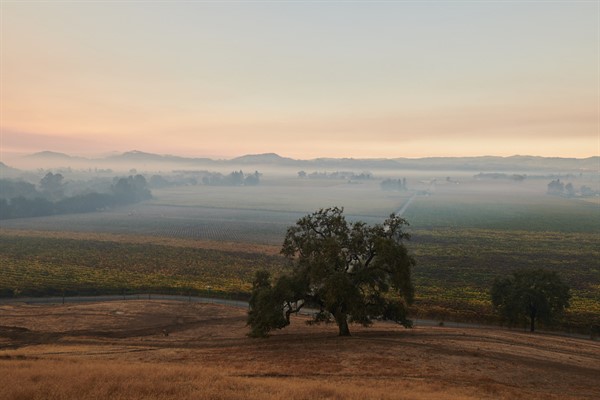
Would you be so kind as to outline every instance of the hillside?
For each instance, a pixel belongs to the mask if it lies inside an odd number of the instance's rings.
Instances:
[[[21,173],[19,170],[11,167],[2,162],[0,162],[0,179],[2,179],[18,177]]]
[[[319,398],[352,399],[378,398],[383,399],[593,399],[600,395],[600,344],[587,340],[495,329],[436,327],[418,327],[407,330],[396,325],[379,323],[370,328],[353,327],[353,337],[339,338],[334,326],[307,326],[303,317],[294,318],[291,326],[267,339],[246,338],[245,310],[212,304],[135,300],[84,304],[46,305],[0,304],[0,381],[5,399],[43,398],[66,399],[76,398],[99,399],[119,398],[136,399],[315,399]]]

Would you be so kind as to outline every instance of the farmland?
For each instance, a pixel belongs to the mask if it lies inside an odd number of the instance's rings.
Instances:
[[[183,294],[208,292],[210,287],[213,294],[234,293],[248,293],[253,273],[262,267],[276,271],[282,268],[282,259],[278,256],[257,253],[162,245],[147,243],[127,243],[112,241],[2,235],[0,261],[3,267],[3,277],[0,289],[5,296],[17,292],[24,295],[47,295],[76,294],[161,292]]]
[[[478,181],[470,178],[460,178],[460,182],[441,179],[434,186],[431,179],[410,177],[407,192],[384,192],[376,182],[351,183],[337,180],[312,181],[287,178],[268,180],[258,187],[216,187],[196,186],[161,189],[154,192],[154,199],[140,204],[97,213],[67,215],[2,221],[0,255],[4,274],[0,282],[0,291],[5,296],[32,294],[111,293],[157,291],[169,293],[206,293],[207,288],[220,295],[247,295],[254,272],[263,267],[278,273],[286,269],[285,261],[277,254],[286,229],[300,217],[320,207],[343,206],[349,219],[377,223],[415,196],[403,216],[409,220],[412,239],[408,244],[417,261],[414,276],[417,292],[415,315],[444,319],[481,320],[493,321],[488,292],[494,279],[518,268],[548,268],[559,272],[573,290],[572,306],[567,316],[568,326],[584,331],[600,316],[600,209],[596,202],[545,195],[545,180],[528,183]]]
[[[546,195],[541,187],[536,191],[513,184],[509,184],[489,186],[472,183],[471,185],[453,186],[437,186],[436,192],[429,196],[421,196],[410,207],[404,215],[414,226],[426,228],[435,227],[476,228],[509,231],[557,232],[574,232],[600,234],[600,203],[598,198],[588,201]]]
[[[409,197],[409,193],[385,193],[380,190],[377,183],[349,184],[344,181],[326,182],[319,181],[306,185],[302,180],[297,187],[295,182],[285,180],[257,187],[215,187],[205,186],[179,187],[155,191],[153,200],[103,213],[79,214],[2,221],[2,226],[6,228],[37,230],[120,233],[180,238],[186,238],[269,244],[279,245],[287,228],[299,218],[316,209],[334,206],[343,206],[351,218],[364,220],[371,223],[379,222],[402,205]]]

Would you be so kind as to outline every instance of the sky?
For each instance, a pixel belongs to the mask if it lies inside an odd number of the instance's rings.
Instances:
[[[164,154],[224,158],[270,152],[294,158],[338,157],[375,158],[499,155],[531,155],[581,158],[600,155],[600,1],[594,1],[254,1],[0,1],[0,156],[48,150],[83,155],[136,150]]]

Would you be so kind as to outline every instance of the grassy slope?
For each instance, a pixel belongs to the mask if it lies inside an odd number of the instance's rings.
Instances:
[[[291,326],[265,340],[250,339],[245,336],[245,310],[220,306],[165,302],[129,301],[60,306],[0,306],[4,324],[15,328],[0,327],[0,383],[4,399],[61,399],[84,398],[93,400],[123,398],[130,399],[316,399],[431,399],[593,399],[600,393],[597,377],[600,372],[600,345],[590,341],[500,330],[425,327],[408,330],[392,324],[377,324],[370,328],[352,327],[353,337],[339,339],[333,326],[306,326],[302,318],[295,318]]]

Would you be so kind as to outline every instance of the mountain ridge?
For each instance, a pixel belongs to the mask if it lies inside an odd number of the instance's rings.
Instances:
[[[143,167],[149,164],[161,164],[182,167],[192,167],[202,165],[211,165],[218,166],[229,165],[233,166],[256,165],[321,169],[334,168],[357,169],[365,170],[372,169],[406,169],[433,170],[438,169],[484,171],[534,170],[563,171],[593,171],[600,170],[600,157],[574,158],[549,157],[525,155],[501,156],[435,157],[409,158],[405,157],[389,158],[332,158],[296,159],[282,156],[276,153],[247,154],[229,159],[198,158],[145,152],[137,150],[124,152],[97,158],[88,158],[50,151],[38,152],[24,157],[30,160],[94,164],[126,163],[134,167]]]

